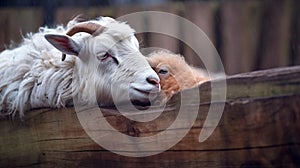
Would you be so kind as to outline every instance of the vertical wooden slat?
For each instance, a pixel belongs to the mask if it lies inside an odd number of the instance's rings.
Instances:
[[[84,19],[92,19],[101,15],[117,17],[134,12],[146,10],[154,10],[167,12],[181,15],[192,21],[204,31],[214,44],[217,39],[221,39],[220,46],[220,54],[224,61],[225,68],[228,74],[251,71],[257,69],[262,69],[281,66],[300,64],[300,45],[299,38],[300,34],[299,23],[299,4],[297,0],[277,1],[241,1],[203,2],[169,3],[149,6],[137,5],[127,5],[111,7],[61,7],[57,9],[55,16],[55,24],[66,24],[69,20],[82,13]],[[12,42],[19,43],[21,39],[21,32],[24,35],[29,32],[36,32],[39,26],[43,24],[43,8],[1,8],[0,13],[2,30],[0,33],[0,49],[2,50]],[[141,42],[142,46],[147,47],[155,46],[168,49],[174,52],[180,52],[185,55],[189,63],[196,66],[203,66],[201,62],[190,48],[186,45],[182,50],[182,43],[176,39],[164,35],[152,33],[145,33],[137,35]],[[167,27],[172,31],[179,31],[184,38],[192,38],[195,43],[199,43],[193,34],[186,30],[181,29],[184,27],[175,21],[169,20],[165,20],[160,23],[161,26]],[[135,25],[146,26],[154,23],[145,18],[141,17]],[[215,19],[215,14],[219,7],[220,4],[220,21]],[[221,37],[216,37],[215,24],[219,25],[218,29],[221,33]],[[212,59],[209,66],[213,66],[214,62]]]
[[[140,47],[145,47],[149,45],[148,39],[146,37],[146,33],[144,33],[141,31],[145,29],[145,21],[144,16],[140,15],[139,17],[131,18],[133,19],[128,19],[128,17],[126,17],[126,15],[131,14],[137,12],[143,11],[144,8],[140,6],[136,5],[124,5],[120,6],[116,6],[112,7],[113,11],[113,16],[119,20],[127,22],[131,27],[137,31],[137,32],[136,36],[140,44]]]
[[[2,31],[0,31],[0,50],[2,50],[6,48],[6,46],[10,44],[10,42],[9,37],[10,39],[9,32],[9,28],[8,24],[9,20],[6,14],[4,13],[9,11],[5,10],[1,10],[0,13],[1,18],[0,23],[1,28],[2,26]]]
[[[113,11],[114,18],[115,16],[116,18],[119,17],[132,13],[141,11],[144,9],[141,6],[137,5],[123,5],[119,6],[114,6],[112,7]]]
[[[214,28],[215,24],[214,19],[216,10],[218,6],[219,5],[215,2],[190,2],[185,4],[184,17],[192,22],[198,26],[206,35],[213,44],[215,41],[215,35]],[[184,52],[187,62],[195,66],[203,66],[201,60],[200,60],[198,55],[190,48],[190,46],[185,45]],[[185,25],[183,25],[184,37],[185,40],[192,41],[192,43],[200,46],[201,45],[203,40],[199,37],[199,35],[193,32]],[[204,57],[208,57],[207,60],[209,60],[206,66],[208,66],[212,68],[212,69],[216,69],[216,66],[214,58],[209,55],[201,55]],[[213,49],[214,48],[206,48],[206,50],[212,50],[207,52],[212,54]]]
[[[217,7],[218,9],[218,4],[214,2],[190,2],[185,4],[185,12],[184,17],[192,22],[198,26],[200,26],[198,27],[204,31],[204,32],[213,43],[214,43],[215,39],[214,28],[214,17]]]
[[[100,16],[112,16],[113,13],[111,8],[93,7],[86,8],[78,7],[60,7],[62,8],[58,8],[55,17],[56,18],[55,20],[56,24],[67,24],[68,22],[69,21],[77,16],[81,16],[82,19],[87,20],[94,19]]]
[[[17,43],[17,44],[21,42],[22,36],[22,35],[26,36],[25,35],[30,32],[34,32],[38,31],[38,27],[42,26],[43,20],[43,11],[39,8],[2,8],[0,11],[0,25],[2,30],[0,32],[0,50],[6,49],[5,48],[5,46],[9,46],[12,42]]]
[[[293,65],[300,65],[300,18],[299,20],[300,16],[300,1],[294,0],[298,2],[294,5],[298,5],[296,7],[297,14],[296,16],[297,20],[295,32],[297,35],[297,42],[296,40],[294,45],[296,46],[295,60],[295,64]]]
[[[300,63],[300,18],[300,1],[296,0],[293,0],[292,7],[292,17],[290,33],[291,33],[290,38],[291,43],[290,48],[290,64],[288,65],[299,65]]]
[[[257,43],[259,39],[260,26],[261,8],[261,2],[257,1],[248,1],[244,2],[238,1],[229,1],[231,2],[221,3],[220,13],[221,19],[221,23],[220,27],[222,39],[221,46],[221,53],[224,59],[225,67],[227,74],[233,74],[241,72],[247,72],[253,70],[255,66],[256,62],[256,57]]]
[[[149,47],[156,47],[169,50],[175,53],[179,53],[179,41],[178,37],[172,37],[164,34],[160,34],[159,30],[169,30],[180,36],[179,23],[177,19],[173,17],[169,18],[165,17],[159,18],[148,17],[146,21],[147,22],[147,26],[151,29],[152,26],[155,26],[158,31],[158,32],[148,34],[147,39],[149,43]],[[180,5],[181,4],[177,3],[170,4],[172,3],[168,4],[163,4],[151,6],[148,7],[147,10],[154,11],[158,11],[176,14],[178,14],[178,13],[180,9]]]
[[[261,36],[261,43],[260,48],[261,47],[260,53],[257,54],[261,56],[259,60],[260,65],[259,66],[260,69],[273,68],[271,67],[287,66],[289,63],[289,53],[290,39],[291,9],[291,0],[281,1],[275,1],[265,0],[264,3],[264,13],[262,23],[263,24]]]

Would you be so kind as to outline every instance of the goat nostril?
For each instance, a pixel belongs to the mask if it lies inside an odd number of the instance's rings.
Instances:
[[[149,77],[145,80],[147,80],[147,82],[158,87],[159,85],[159,80],[156,80],[158,79],[151,77]]]

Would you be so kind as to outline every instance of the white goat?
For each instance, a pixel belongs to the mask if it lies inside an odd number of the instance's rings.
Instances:
[[[168,100],[176,93],[181,91],[185,89],[192,88],[197,86],[204,82],[209,80],[208,74],[202,69],[193,67],[187,64],[183,57],[181,55],[175,54],[165,50],[161,50],[152,52],[148,55],[147,60],[151,66],[156,72],[159,75],[161,87],[162,92],[159,98],[164,102]]]
[[[160,90],[159,77],[149,65],[145,58],[139,51],[139,45],[137,40],[134,35],[134,30],[128,25],[107,17],[102,17],[96,20],[83,22],[79,23],[75,20],[70,21],[66,28],[60,26],[54,29],[42,27],[38,33],[31,34],[25,39],[19,47],[11,50],[6,50],[0,53],[0,115],[16,115],[17,111],[22,118],[25,111],[35,108],[44,107],[59,108],[65,106],[72,101],[73,96],[80,94],[80,100],[87,101],[94,99],[91,93],[96,93],[98,103],[103,106],[109,106],[114,104],[113,96],[119,99],[115,101],[122,101],[127,99],[129,93],[131,100],[136,100],[142,102],[148,101],[149,94],[158,93]],[[61,60],[61,52],[68,55],[65,61]]]

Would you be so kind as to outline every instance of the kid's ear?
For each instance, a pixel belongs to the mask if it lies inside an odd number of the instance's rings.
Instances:
[[[78,55],[80,51],[82,46],[78,43],[75,41],[70,37],[66,35],[48,34],[46,35],[45,36],[46,40],[63,53],[66,54],[78,56]]]

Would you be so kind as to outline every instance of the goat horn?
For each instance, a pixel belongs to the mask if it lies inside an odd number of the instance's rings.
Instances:
[[[87,23],[81,23],[76,25],[69,30],[68,31],[65,35],[72,36],[77,33],[81,32],[85,32],[91,34],[91,35],[95,35],[99,34],[103,31],[105,27],[95,23],[89,22],[85,22]],[[62,61],[64,61],[66,57],[66,54],[63,53],[62,56]]]

